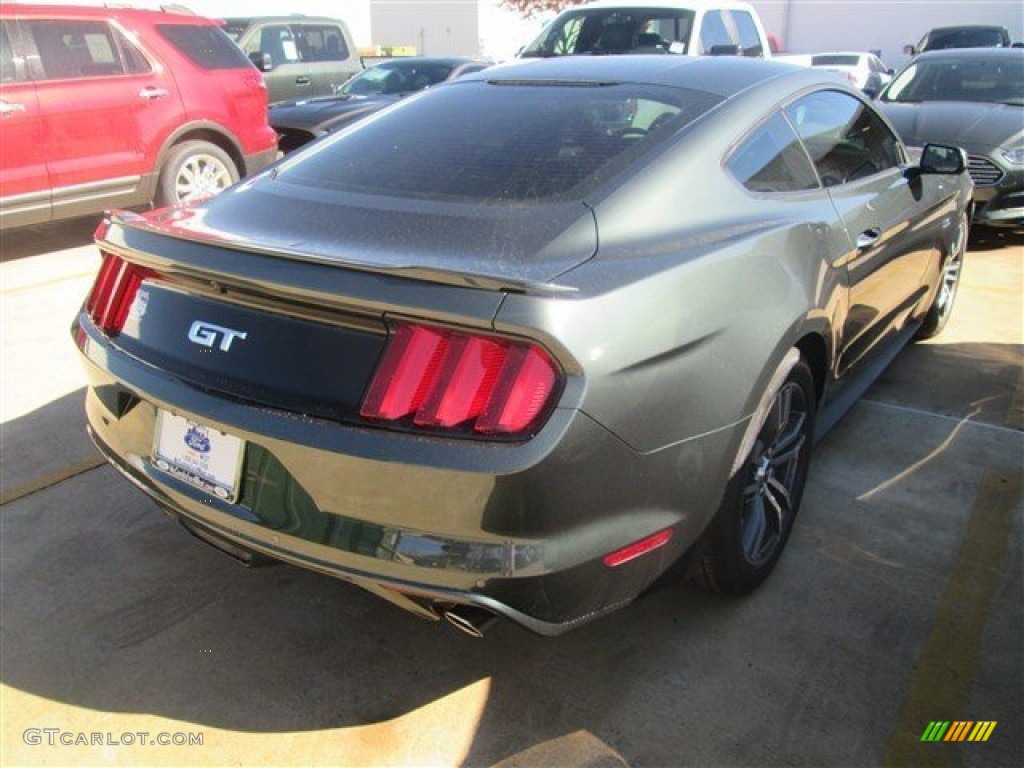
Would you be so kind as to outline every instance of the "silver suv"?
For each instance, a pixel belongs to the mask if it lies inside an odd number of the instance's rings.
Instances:
[[[227,18],[226,31],[264,74],[270,102],[333,94],[351,77],[364,68],[347,25],[339,19],[295,15],[282,17]]]

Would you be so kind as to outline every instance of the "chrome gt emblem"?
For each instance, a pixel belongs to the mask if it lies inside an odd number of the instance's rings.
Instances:
[[[235,338],[245,340],[248,333],[239,331],[200,320],[195,320],[188,331],[188,339],[192,342],[202,346],[211,347],[218,346],[221,351],[228,352]],[[219,344],[216,343],[219,338]]]

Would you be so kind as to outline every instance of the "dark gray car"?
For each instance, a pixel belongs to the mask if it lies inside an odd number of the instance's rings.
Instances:
[[[907,145],[918,150],[930,141],[963,147],[968,153],[970,174],[974,182],[974,218],[980,223],[996,226],[1020,227],[1024,222],[1024,49],[978,49],[945,50],[926,53],[913,60],[881,95],[879,107],[894,125]]]
[[[493,62],[467,57],[408,57],[380,63],[367,68],[350,80],[334,95],[288,101],[272,105],[268,113],[268,120],[278,134],[280,151],[288,153],[319,137],[354,123],[412,94],[441,83],[488,67]]]
[[[624,57],[553,58],[492,69],[440,85],[323,140],[200,206],[113,218],[97,232],[104,265],[72,329],[88,374],[87,412],[91,436],[111,463],[204,540],[242,559],[273,557],[343,578],[424,618],[443,618],[476,635],[491,616],[503,616],[541,634],[560,633],[629,603],[687,554],[701,579],[725,594],[745,594],[764,582],[783,551],[799,508],[815,436],[826,430],[909,338],[936,335],[950,315],[965,246],[970,185],[959,148],[933,146],[912,166],[898,137],[863,95],[809,70],[750,58]]]

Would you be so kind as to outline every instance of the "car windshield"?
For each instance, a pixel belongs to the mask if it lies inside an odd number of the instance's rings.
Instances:
[[[998,28],[968,28],[964,29],[936,30],[928,37],[922,50],[935,50],[957,48],[988,47],[1001,47],[1005,42],[1002,31]]]
[[[560,15],[532,42],[520,52],[520,57],[545,57],[582,54],[637,53],[669,53],[684,54],[688,51],[693,20],[693,11],[650,8],[631,8],[627,10],[621,9],[577,10]]]
[[[977,59],[917,60],[899,74],[883,94],[882,101],[889,102],[958,101],[1002,103],[1024,105],[1024,70],[1021,59],[1017,57],[1001,60],[986,57]]]
[[[228,19],[223,27],[225,32],[233,41],[237,42],[240,40],[241,36],[249,26],[249,22],[245,20],[234,20]]]
[[[298,185],[369,194],[473,202],[531,203],[551,199],[580,199],[585,192],[629,167],[679,128],[691,122],[721,101],[720,96],[684,89],[627,84],[617,85],[470,82],[447,87],[408,101],[322,143],[315,151],[302,153],[280,167],[277,179]]]
[[[450,64],[439,62],[387,62],[366,69],[350,80],[341,89],[342,93],[352,95],[387,95],[414,92],[439,83],[447,79],[453,68]]]

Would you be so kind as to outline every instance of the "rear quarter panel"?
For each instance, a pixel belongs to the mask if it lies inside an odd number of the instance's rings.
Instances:
[[[848,251],[847,235],[825,191],[763,196],[750,194],[719,165],[731,142],[714,119],[698,134],[659,157],[648,171],[594,206],[601,249],[593,260],[557,279],[578,289],[576,296],[541,302],[522,296],[509,295],[496,319],[500,329],[534,325],[561,339],[583,367],[586,389],[582,410],[638,451],[649,452],[738,423],[751,416],[778,361],[805,333],[818,333],[828,350],[833,347],[836,321],[844,313],[847,290],[841,256]]]

